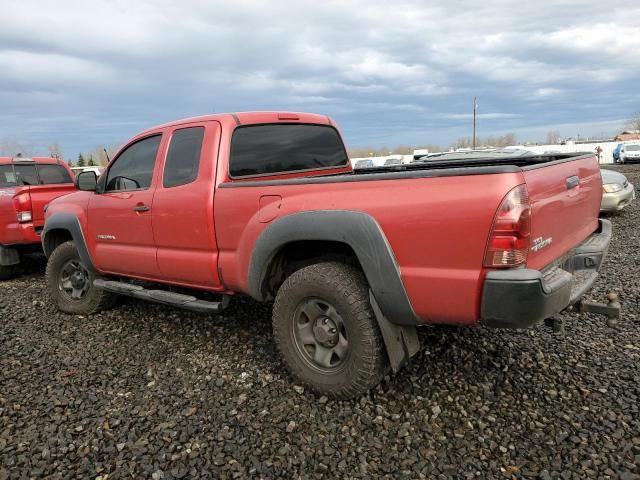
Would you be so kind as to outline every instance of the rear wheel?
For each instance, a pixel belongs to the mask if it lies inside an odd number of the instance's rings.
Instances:
[[[386,370],[387,362],[382,337],[369,301],[369,291],[365,278],[359,270],[344,264],[331,262],[308,266],[293,273],[282,285],[276,297],[273,313],[273,327],[275,342],[290,372],[300,382],[323,394],[333,397],[352,397],[361,395],[379,383]]]
[[[114,296],[93,286],[93,280],[98,277],[82,261],[76,248],[72,241],[68,241],[57,247],[49,257],[46,269],[46,280],[49,293],[59,310],[72,314],[89,314],[107,308],[112,305]]]

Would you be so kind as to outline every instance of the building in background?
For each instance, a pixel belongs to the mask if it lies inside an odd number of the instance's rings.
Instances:
[[[619,133],[613,140],[619,142],[640,140],[640,130],[629,130]]]

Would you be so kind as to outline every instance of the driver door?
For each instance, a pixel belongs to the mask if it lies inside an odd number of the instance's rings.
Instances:
[[[162,135],[156,134],[136,141],[124,149],[112,163],[104,174],[105,178],[101,183],[104,191],[91,197],[88,212],[88,227],[89,241],[94,242],[93,259],[98,269],[104,272],[129,275],[142,278],[156,278],[159,273],[152,227],[152,209],[155,190],[155,171]]]

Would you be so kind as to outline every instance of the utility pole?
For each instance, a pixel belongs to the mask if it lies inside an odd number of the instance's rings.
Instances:
[[[473,147],[471,148],[475,149],[476,147],[476,119],[477,101],[477,97],[474,97],[473,100],[473,139],[472,143]]]

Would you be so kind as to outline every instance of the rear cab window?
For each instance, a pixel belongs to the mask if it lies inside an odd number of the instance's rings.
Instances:
[[[349,162],[344,145],[336,129],[330,126],[313,124],[294,124],[278,123],[241,126],[235,129],[231,140],[229,172],[231,178],[241,178],[282,174],[312,170],[330,169],[347,166]]]
[[[16,181],[18,185],[22,185],[31,186],[39,185],[39,179],[36,170],[35,164],[14,164],[14,170],[16,177]]]
[[[44,185],[55,184],[68,184],[73,183],[73,181],[67,170],[63,167],[59,165],[47,164],[39,164],[37,167],[40,184]]]
[[[73,181],[67,170],[62,165],[48,164],[12,164],[10,165],[0,165],[0,188],[4,187],[29,186],[59,184],[71,184]]]
[[[13,187],[17,185],[15,173],[12,165],[0,165],[0,188],[7,187]]]

